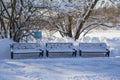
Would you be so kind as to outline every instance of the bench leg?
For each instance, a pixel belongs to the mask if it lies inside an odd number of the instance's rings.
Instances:
[[[47,49],[46,51],[46,56],[48,57],[49,56],[48,51]]]
[[[104,55],[108,57],[110,56],[110,51],[109,51]]]
[[[43,56],[43,51],[39,53],[39,57],[42,56]]]
[[[42,55],[43,57],[43,53],[44,53],[42,50]]]
[[[76,58],[77,51],[75,50],[72,55],[73,56],[75,56]]]
[[[13,52],[11,52],[11,59],[13,59]]]
[[[83,51],[79,50],[79,56],[82,56],[82,52]]]
[[[79,50],[79,56],[82,56],[82,52],[83,51]]]

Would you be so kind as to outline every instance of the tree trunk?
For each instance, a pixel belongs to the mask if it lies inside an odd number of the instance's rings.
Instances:
[[[80,32],[84,25],[86,21],[89,17],[93,9],[99,0],[94,0],[94,3],[93,1],[94,4],[91,4],[83,14],[82,16],[82,20],[81,18],[80,21],[77,23],[80,24],[75,27],[77,27],[76,32],[74,38],[76,41],[78,39],[81,33]]]
[[[71,37],[72,37],[72,17],[68,15],[67,17],[68,19],[68,36]]]

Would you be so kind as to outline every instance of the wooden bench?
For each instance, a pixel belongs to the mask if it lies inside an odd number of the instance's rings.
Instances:
[[[107,45],[104,43],[80,43],[79,46],[79,55],[82,56],[86,55],[87,54],[89,56],[98,55],[101,56],[99,55],[105,56],[109,56],[110,51],[107,49]]]
[[[46,55],[48,58],[50,52],[51,53],[72,53],[72,56],[76,56],[76,50],[74,48],[72,43],[46,43]]]
[[[33,54],[38,55],[40,56],[38,57],[43,56],[43,52],[40,48],[40,44],[34,43],[14,43],[10,45],[11,53],[11,57],[13,60],[14,56],[14,55],[23,54],[30,54],[28,55]]]

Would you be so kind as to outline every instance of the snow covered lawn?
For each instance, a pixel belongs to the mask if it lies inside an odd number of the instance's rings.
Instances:
[[[120,80],[120,58],[87,58],[83,58],[77,57],[79,58],[50,58],[32,59],[28,59],[10,60],[8,59],[4,60],[0,60],[0,80]]]
[[[45,57],[37,59],[10,59],[10,44],[14,42],[13,41],[6,39],[0,39],[0,80],[120,80],[120,32],[113,31],[108,31],[108,33],[107,34],[105,30],[105,33],[101,32],[98,32],[99,34],[94,33],[92,34],[87,35],[83,40],[83,42],[105,42],[110,50],[110,57],[103,57],[85,58],[77,56],[78,57],[70,58],[47,58]],[[57,41],[63,41],[61,40],[55,39]],[[43,40],[46,42],[48,41]],[[69,39],[68,41],[65,42],[69,42]]]

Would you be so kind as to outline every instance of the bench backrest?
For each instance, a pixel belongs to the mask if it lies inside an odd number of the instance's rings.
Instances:
[[[80,49],[87,49],[85,50],[90,49],[107,49],[107,45],[104,43],[80,43],[79,46]]]
[[[63,50],[68,49],[73,49],[73,44],[71,43],[46,43],[46,48],[49,49],[65,49]]]
[[[13,43],[11,46],[12,49],[39,49],[40,48],[40,44],[36,43]]]

